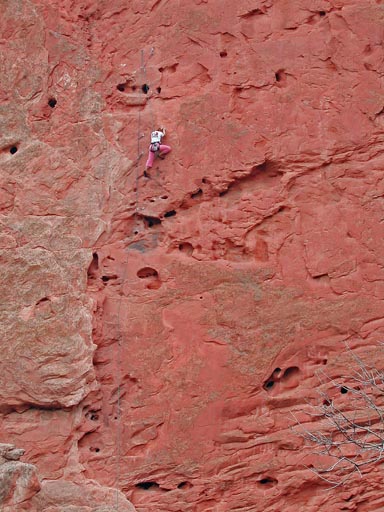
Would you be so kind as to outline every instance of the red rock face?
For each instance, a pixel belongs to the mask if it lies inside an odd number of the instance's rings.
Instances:
[[[305,465],[322,463],[290,428],[317,395],[319,369],[338,379],[346,373],[345,339],[360,356],[383,365],[377,342],[384,338],[383,229],[383,6],[381,0],[196,0],[26,1],[6,0],[1,18],[0,102],[1,116],[0,251],[2,284],[1,329],[0,441],[25,448],[24,462],[36,465],[43,487],[15,510],[58,511],[134,510],[174,512],[372,511],[383,507],[380,467],[367,468],[368,475],[331,491]],[[151,131],[162,125],[168,130],[164,142],[173,148],[163,161],[157,158],[147,178],[143,175]],[[348,406],[348,398],[335,390],[335,399]]]
[[[23,454],[23,450],[17,449],[12,444],[0,444],[0,498],[1,510],[8,512],[19,509],[26,503],[29,503],[31,499],[41,488],[36,473],[36,469],[33,465],[20,462],[19,459]]]

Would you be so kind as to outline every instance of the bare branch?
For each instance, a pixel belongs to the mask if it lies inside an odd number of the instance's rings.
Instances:
[[[362,468],[380,461],[384,458],[384,371],[368,365],[346,344],[347,351],[351,357],[352,363],[348,368],[349,374],[336,379],[332,378],[322,370],[318,372],[320,387],[319,395],[320,403],[313,405],[308,403],[308,410],[303,411],[310,422],[315,419],[320,422],[320,429],[316,431],[310,429],[294,415],[296,426],[292,429],[312,446],[317,447],[314,453],[334,461],[322,468],[308,468],[333,487],[344,484],[355,472],[362,478]],[[347,403],[341,400],[339,405],[337,397],[333,396],[335,388],[339,390],[341,394],[348,394],[350,398]]]

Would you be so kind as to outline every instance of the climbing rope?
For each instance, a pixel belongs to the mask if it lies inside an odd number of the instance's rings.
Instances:
[[[120,470],[121,448],[121,439],[122,435],[121,430],[121,369],[120,365],[121,355],[121,340],[122,336],[120,318],[120,313],[121,309],[122,297],[119,302],[118,313],[118,331],[117,368],[117,428],[116,433],[117,455],[116,482],[116,511],[119,512],[120,481]],[[125,280],[125,271],[124,274],[122,284],[123,287]],[[124,271],[126,268],[125,264]]]
[[[137,219],[138,210],[139,206],[139,185],[138,187],[139,181],[139,159],[138,162],[136,166],[135,175],[135,222]],[[139,157],[140,159],[143,154],[141,151],[140,143],[141,137],[141,111],[139,110],[138,118],[137,137],[137,149],[138,159]]]
[[[147,76],[147,65],[149,61],[154,54],[154,48],[151,48],[150,53],[146,62],[144,56],[144,49],[141,50],[141,67],[140,65],[141,72],[142,90],[146,95],[151,89],[151,85],[148,81]],[[151,102],[147,101],[148,106],[150,115],[151,127],[151,131],[155,129],[154,122],[154,117]],[[146,91],[142,88],[146,88],[147,93]]]
[[[116,439],[117,451],[116,483],[116,512],[119,512],[120,483],[121,477],[121,456],[122,434],[121,394],[122,382],[121,370],[122,350],[121,308],[123,297],[121,297],[119,303],[117,315],[117,324],[118,328],[117,337],[117,407],[116,415],[117,419]],[[137,215],[139,207],[139,163],[144,153],[141,150],[141,140],[142,136],[141,131],[142,127],[141,110],[139,110],[137,128],[137,156],[135,166],[135,220],[137,220]],[[154,48],[151,48],[150,54],[146,63],[144,59],[144,50],[141,50],[140,67],[143,85],[147,85],[147,77],[146,64],[154,53]],[[128,255],[124,262],[124,268],[121,285],[123,289],[126,279],[126,274],[128,266]],[[148,102],[151,119],[151,125],[153,128],[153,113],[150,101]]]
[[[140,68],[141,72],[140,76],[142,85],[142,90],[145,95],[147,92],[152,90],[152,86],[150,81],[148,81],[147,74],[147,65],[149,61],[155,53],[155,49],[152,47],[146,60],[143,48],[141,51],[141,63]],[[150,96],[147,102],[150,118],[151,127],[151,131],[152,131],[158,128],[155,125],[154,115]],[[155,182],[158,186],[165,190],[167,190],[161,182],[151,175],[151,180]],[[138,138],[139,146],[141,141]],[[139,120],[141,114],[139,110]],[[141,139],[143,135],[140,135],[140,139]],[[144,86],[146,89],[144,90]]]

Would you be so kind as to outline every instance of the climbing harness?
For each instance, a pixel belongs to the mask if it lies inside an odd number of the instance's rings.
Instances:
[[[160,144],[159,142],[155,142],[150,145],[150,151],[155,153],[160,150]]]

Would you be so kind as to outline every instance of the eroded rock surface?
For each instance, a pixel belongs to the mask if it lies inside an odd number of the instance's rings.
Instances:
[[[64,480],[48,481],[44,482],[40,493],[31,500],[30,504],[36,511],[53,512],[135,512],[135,508],[127,500],[123,494],[113,489],[100,486],[97,482],[88,481],[86,486],[82,485],[78,485],[72,482]]]
[[[35,466],[31,464],[24,463],[19,460],[24,451],[10,444],[0,444],[0,509],[4,512],[11,512],[14,510],[21,509],[27,502],[28,506],[31,499],[40,489],[40,485]]]
[[[293,413],[299,418],[317,394],[319,369],[340,380],[348,364],[344,341],[358,354],[379,366],[384,363],[379,343],[384,331],[383,216],[384,167],[383,30],[384,12],[381,0],[138,0],[80,1],[6,0],[2,3],[0,79],[0,262],[1,282],[0,441],[25,447],[25,460],[36,466],[44,485],[22,510],[98,512],[132,510],[172,512],[372,511],[384,506],[380,467],[371,467],[365,480],[353,478],[343,487],[324,493],[325,484],[304,466],[321,463],[292,431]],[[143,176],[150,130],[165,125],[172,152]],[[333,398],[348,406],[348,397],[335,390]]]

